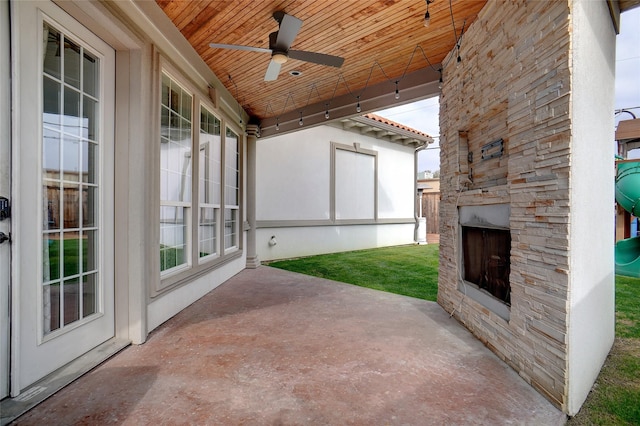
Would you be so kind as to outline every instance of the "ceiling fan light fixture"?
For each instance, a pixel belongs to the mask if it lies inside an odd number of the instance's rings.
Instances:
[[[281,52],[276,52],[272,54],[272,59],[275,63],[282,64],[286,63],[288,58],[286,54]]]

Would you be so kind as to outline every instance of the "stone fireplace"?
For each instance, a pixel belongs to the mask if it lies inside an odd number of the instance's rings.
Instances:
[[[461,39],[459,50],[453,51],[443,62],[443,85],[440,100],[441,157],[440,264],[438,302],[516,371],[526,381],[570,416],[578,411],[597,376],[614,339],[613,188],[613,70],[615,46],[615,11],[604,1],[569,0],[546,2],[520,0],[507,2],[489,1]]]

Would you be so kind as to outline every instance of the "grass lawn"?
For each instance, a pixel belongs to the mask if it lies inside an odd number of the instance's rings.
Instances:
[[[616,276],[616,338],[612,349],[585,403],[578,414],[566,423],[571,426],[582,425],[640,425],[640,279]]]
[[[435,301],[437,294],[438,268],[438,244],[417,246],[404,246],[322,255],[268,263],[269,266],[380,290]],[[616,276],[616,337],[614,345],[593,388],[580,412],[568,421],[568,426],[587,425],[640,425],[640,279]]]
[[[369,288],[435,301],[437,296],[438,268],[438,245],[411,245],[322,255],[281,261],[271,262],[269,266],[356,285]]]

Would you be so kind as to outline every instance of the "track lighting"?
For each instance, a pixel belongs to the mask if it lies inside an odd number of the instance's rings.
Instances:
[[[423,23],[424,27],[428,27],[430,25],[430,21],[429,4],[433,2],[433,0],[426,0],[426,12],[424,16],[424,20]]]
[[[358,99],[356,107],[356,112],[359,113],[361,112],[360,97],[359,95],[357,98]]]
[[[399,81],[397,79],[395,82],[395,98],[396,100],[400,99],[400,97],[398,85]]]

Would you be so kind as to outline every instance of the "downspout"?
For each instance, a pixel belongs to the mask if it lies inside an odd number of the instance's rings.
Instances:
[[[423,141],[423,144],[417,147],[414,152],[414,192],[413,190],[414,198],[414,218],[415,222],[414,229],[414,242],[417,244],[419,241],[418,237],[419,219],[418,207],[417,190],[418,182],[417,184],[418,176],[418,153],[423,150],[427,148],[428,144],[433,142],[432,138],[431,140]]]

